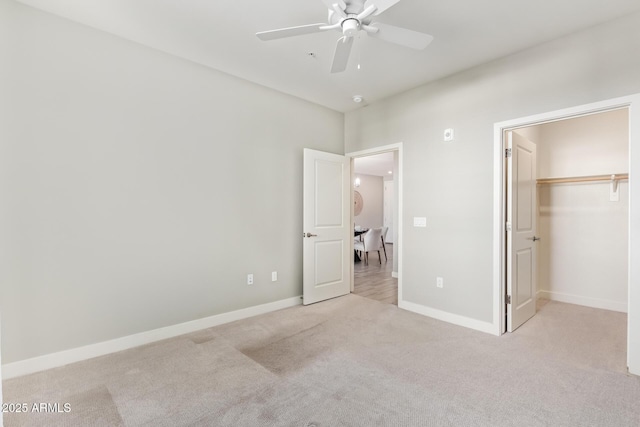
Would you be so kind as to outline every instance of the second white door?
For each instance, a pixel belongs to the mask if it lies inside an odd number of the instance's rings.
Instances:
[[[507,278],[507,329],[510,333],[536,314],[537,264],[537,228],[536,145],[517,133],[509,131],[507,135],[507,150],[511,151],[507,158]]]

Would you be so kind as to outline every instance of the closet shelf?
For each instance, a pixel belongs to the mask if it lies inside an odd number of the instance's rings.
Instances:
[[[622,180],[628,180],[628,173],[623,173],[619,174],[601,175],[597,175],[574,177],[548,178],[537,179],[537,184],[545,184],[568,183],[588,182],[599,181],[603,181],[616,182]]]

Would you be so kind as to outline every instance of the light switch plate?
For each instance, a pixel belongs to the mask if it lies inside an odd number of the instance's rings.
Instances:
[[[426,217],[414,217],[413,221],[414,227],[426,227]]]

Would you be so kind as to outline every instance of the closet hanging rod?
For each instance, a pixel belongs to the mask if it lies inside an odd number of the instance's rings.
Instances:
[[[552,178],[545,178],[537,179],[537,184],[544,184],[567,183],[589,182],[594,181],[611,181],[628,180],[628,173],[620,173],[622,174],[598,175],[586,176],[574,177]]]

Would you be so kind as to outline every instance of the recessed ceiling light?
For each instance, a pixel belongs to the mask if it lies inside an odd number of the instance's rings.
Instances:
[[[353,99],[353,101],[357,103],[361,103],[363,101],[363,97],[360,95],[354,95],[352,99]]]
[[[393,173],[390,169],[388,172],[388,174],[392,174]]]

